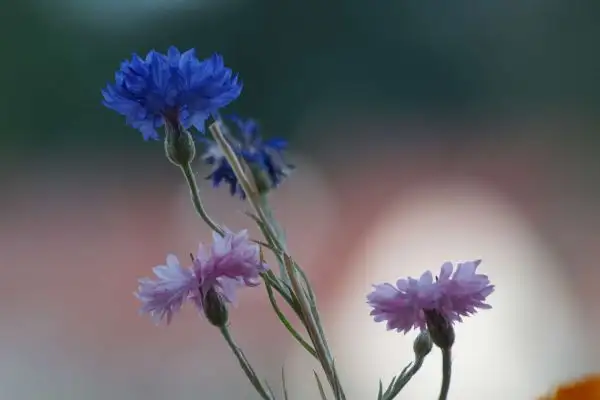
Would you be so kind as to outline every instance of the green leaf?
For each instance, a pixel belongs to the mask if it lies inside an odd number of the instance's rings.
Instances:
[[[294,310],[305,326],[311,340],[315,345],[313,351],[324,369],[328,380],[337,399],[346,399],[333,364],[331,352],[325,338],[324,332],[317,308],[315,296],[307,277],[305,273],[292,259],[286,252],[285,238],[281,229],[273,217],[266,197],[262,197],[258,216],[246,214],[256,222],[267,241],[270,249],[276,257],[280,268],[279,278],[275,285],[276,277],[268,277],[273,284],[273,288],[278,289],[289,288],[289,299],[282,295]],[[286,324],[287,319],[283,315],[275,301],[273,307],[282,323],[287,327],[292,325]],[[296,331],[288,329],[294,337],[302,344]],[[300,274],[301,280],[296,279],[296,273]],[[293,287],[289,286],[293,283]]]
[[[391,400],[395,398],[412,378],[419,370],[422,365],[422,359],[420,362],[418,359],[413,363],[409,363],[402,371],[399,375],[394,377],[391,381],[387,389],[383,395],[382,400]]]
[[[333,386],[334,392],[336,399],[345,399],[345,395],[341,386],[341,381],[340,383],[339,378],[336,367],[335,361],[332,357],[331,364],[332,370],[334,377],[334,384]]]
[[[327,353],[326,355],[331,363],[332,359],[331,351],[325,336],[317,306],[316,296],[313,291],[307,276],[297,263],[293,262],[293,267],[299,274],[304,282],[304,287],[306,296],[309,300],[312,314],[320,336],[324,346]]]
[[[288,320],[280,309],[274,296],[274,293],[270,284],[265,284],[270,302],[277,316],[280,321],[304,349],[310,354],[317,359],[317,354],[313,347],[309,345],[295,329]]]
[[[266,286],[269,285],[276,290],[296,314],[300,318],[302,318],[301,308],[297,298],[291,289],[286,283],[282,281],[271,271],[268,271],[261,274]]]
[[[268,194],[262,194],[259,200],[261,208],[262,208],[266,215],[267,219],[274,229],[277,236],[277,238],[282,245],[282,248],[285,250],[287,246],[285,234],[281,226],[278,222],[274,217],[271,206],[268,201]]]
[[[284,400],[289,400],[289,399],[286,382],[285,375],[284,367],[282,367],[282,373],[281,371],[282,379],[282,384],[283,388]]]
[[[318,387],[320,395],[322,400],[327,400],[327,398],[325,394],[324,388],[318,375],[316,371],[313,371]]]
[[[247,212],[246,215],[253,219],[258,226],[264,236],[268,242],[268,246],[272,251],[276,257],[279,265],[280,277],[285,281],[289,281],[288,276],[285,267],[284,261],[282,257],[283,251],[279,245],[279,243],[275,242],[273,238],[269,235],[269,231],[263,222],[258,217],[253,214]]]
[[[264,386],[265,386],[267,390],[269,395],[270,395],[271,399],[275,399],[274,391],[273,391],[271,387],[265,379]],[[287,398],[285,399],[287,400]]]
[[[409,369],[410,368],[414,365],[413,364],[411,361],[407,366],[404,367],[399,376],[400,377],[404,376]]]

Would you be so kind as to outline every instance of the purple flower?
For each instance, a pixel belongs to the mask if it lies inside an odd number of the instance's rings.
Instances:
[[[479,309],[487,309],[492,308],[484,301],[494,290],[487,276],[475,272],[481,261],[477,260],[457,264],[456,272],[451,262],[446,262],[442,265],[439,278],[434,279],[430,271],[423,273],[419,279],[410,278],[398,280],[395,286],[388,283],[374,285],[374,290],[367,297],[367,302],[373,309],[370,313],[376,322],[387,321],[387,329],[406,333],[414,328],[426,329],[426,319],[424,310],[434,310],[446,319],[449,323],[462,322],[462,317],[472,315]]]
[[[193,291],[197,290],[197,281],[193,270],[189,268],[184,268],[180,266],[178,258],[171,254],[167,256],[166,265],[158,266],[152,269],[158,279],[143,278],[139,280],[139,287],[135,295],[142,303],[139,313],[148,313],[158,325],[161,320],[166,319],[166,323],[169,324],[174,313],[178,311],[182,307],[183,303]]]
[[[245,286],[257,286],[260,282],[260,273],[266,270],[266,265],[262,263],[258,245],[250,241],[246,230],[235,233],[226,230],[224,238],[213,232],[213,244],[208,247],[201,244],[191,267],[183,268],[175,255],[168,255],[166,265],[158,266],[153,269],[157,279],[144,278],[139,280],[139,286],[135,295],[143,303],[139,312],[149,314],[157,324],[164,320],[169,324],[174,313],[178,312],[186,300],[191,300],[201,312],[205,310],[207,294],[211,293],[213,297],[229,303],[234,303],[236,289]]]
[[[197,255],[193,262],[193,269],[199,284],[199,291],[190,296],[201,309],[205,294],[213,287],[228,303],[235,303],[235,290],[241,286],[257,286],[260,282],[260,273],[266,271],[266,265],[261,262],[259,246],[250,241],[246,229],[238,233],[226,232],[224,238],[213,232],[213,243],[210,248],[200,244]]]

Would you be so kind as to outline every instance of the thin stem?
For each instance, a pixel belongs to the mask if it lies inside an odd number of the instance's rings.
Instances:
[[[273,214],[269,205],[268,198],[266,194],[260,195],[259,203],[261,207],[265,212],[265,216],[273,228],[274,232],[279,240],[281,247],[283,251],[287,251],[287,246],[283,231],[281,227],[273,216]],[[289,282],[289,278],[286,270],[284,264],[280,262],[279,264],[280,268],[280,277],[285,281]]]
[[[299,317],[301,317],[301,311],[297,303],[295,295],[291,292],[291,288],[276,278],[275,274],[269,270],[261,274],[263,279],[270,287],[274,288],[296,314]]]
[[[265,218],[269,221],[273,228],[274,232],[279,240],[283,250],[285,251],[287,250],[287,246],[283,231],[274,217],[269,204],[268,198],[269,197],[265,194],[260,195],[258,203],[259,203],[260,207],[265,213]]]
[[[409,369],[404,373],[394,382],[393,386],[389,388],[384,395],[383,400],[391,400],[395,398],[412,378],[415,376],[422,366],[425,358],[421,357],[416,359]]]
[[[257,196],[257,191],[245,172],[243,167],[230,144],[226,139],[221,128],[221,124],[216,120],[209,128],[210,132],[220,148],[223,152],[225,157],[229,163],[237,178],[245,194],[247,199],[261,221],[265,224],[265,228],[268,236],[272,238],[274,242],[280,245],[275,232],[259,203]]]
[[[279,319],[288,331],[306,351],[314,357],[318,359],[318,357],[315,351],[300,335],[293,327],[287,319],[279,307],[274,296],[273,289],[269,283],[265,283],[266,288],[270,302]]]
[[[297,274],[293,267],[293,262],[286,254],[285,259],[285,266],[290,277],[291,285],[299,301],[300,306],[303,312],[301,318],[314,345],[320,362],[327,378],[337,398],[340,399],[345,398],[344,394],[339,392],[339,383],[333,367],[330,363],[330,357],[322,337],[318,326],[315,321],[312,311],[300,282],[297,279]],[[302,303],[304,300],[305,304]]]
[[[212,230],[218,233],[222,236],[224,234],[222,229],[207,213],[204,207],[199,194],[199,188],[197,183],[192,169],[190,164],[185,164],[180,167],[191,193],[191,199],[195,209],[197,213],[209,226]]]
[[[443,373],[441,390],[440,391],[439,400],[446,400],[448,395],[450,385],[451,377],[451,369],[452,365],[451,354],[451,349],[442,349],[442,373]]]
[[[221,334],[236,357],[242,369],[248,378],[250,382],[264,400],[273,400],[269,393],[264,388],[254,372],[251,368],[242,351],[236,344],[231,335],[227,327],[223,325],[220,329]]]
[[[329,353],[322,334],[312,310],[309,300],[300,281],[294,264],[284,256],[286,270],[295,293],[301,310],[303,315],[301,318],[314,345],[324,371],[337,398],[344,400],[345,396],[342,391],[334,368],[330,361]],[[247,199],[257,215],[258,219],[262,222],[266,239],[282,250],[284,247],[264,210],[261,206],[258,192],[255,187],[246,174],[242,165],[231,146],[225,137],[219,121],[216,121],[208,127],[211,134],[229,163],[246,195]]]

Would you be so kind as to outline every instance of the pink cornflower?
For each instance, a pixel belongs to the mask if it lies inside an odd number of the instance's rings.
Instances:
[[[398,280],[395,286],[388,283],[374,285],[374,290],[367,297],[367,302],[373,309],[370,314],[376,322],[387,321],[387,329],[406,333],[414,328],[426,329],[427,321],[424,310],[435,311],[451,324],[455,322],[462,322],[462,317],[472,315],[479,309],[488,309],[492,307],[485,303],[485,299],[495,290],[486,275],[475,273],[482,260],[476,260],[457,264],[456,270],[451,262],[446,262],[442,265],[439,278],[434,279],[430,271],[423,273],[419,279],[410,278]]]
[[[258,245],[250,241],[246,229],[237,233],[226,231],[224,237],[213,232],[213,243],[209,248],[201,243],[197,254],[194,258],[191,267],[182,268],[176,256],[168,254],[166,265],[157,266],[153,270],[158,279],[140,278],[138,290],[134,294],[143,303],[139,312],[149,314],[157,324],[164,320],[169,324],[174,313],[178,312],[186,300],[192,300],[200,312],[207,310],[205,303],[209,292],[214,293],[207,298],[213,298],[230,303],[234,303],[236,289],[243,286],[257,286],[260,282],[260,273],[266,270],[266,265],[262,263]]]

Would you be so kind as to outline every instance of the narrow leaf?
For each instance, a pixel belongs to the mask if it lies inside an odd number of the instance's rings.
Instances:
[[[264,386],[265,386],[267,390],[269,395],[270,395],[271,399],[275,399],[275,395],[274,392],[271,387],[265,379]],[[287,400],[287,399],[288,398],[284,399]]]
[[[288,280],[287,271],[286,273],[284,262],[282,257],[282,253],[281,246],[269,235],[269,231],[264,223],[256,216],[250,213],[246,213],[249,217],[253,219],[257,224],[263,235],[267,239],[269,247],[275,255],[278,261],[280,273],[281,278],[285,281]]]
[[[286,382],[285,375],[284,367],[282,367],[282,373],[281,371],[282,379],[282,384],[283,388],[284,400],[289,400],[289,399]]]
[[[277,316],[280,321],[286,328],[290,333],[306,351],[314,357],[317,358],[316,352],[302,337],[295,329],[288,320],[280,309],[274,296],[273,290],[269,284],[265,285],[268,295],[271,304]]]
[[[404,376],[409,369],[413,366],[413,362],[411,362],[406,366],[405,366],[403,370],[401,372],[399,376],[400,377]]]
[[[293,263],[294,269],[299,273],[301,277],[304,282],[305,292],[307,297],[310,301],[312,314],[322,340],[325,346],[327,353],[328,358],[331,359],[331,354],[324,332],[320,319],[319,313],[318,313],[316,297],[313,291],[307,276],[303,270],[296,264],[298,263]]]
[[[272,271],[269,270],[260,274],[266,285],[269,285],[279,293],[286,302],[294,311],[300,318],[301,314],[300,307],[298,301],[295,295],[286,283],[280,280]]]
[[[318,387],[320,395],[322,400],[327,400],[327,398],[325,394],[324,388],[316,371],[313,371]]]
[[[336,398],[337,399],[345,399],[345,395],[342,388],[337,371],[335,361],[333,358],[331,361],[331,365],[333,374],[334,384],[334,390]]]
[[[394,377],[384,395],[383,400],[391,400],[395,398],[401,391],[416,373],[420,368],[422,364],[417,361],[414,363],[409,363],[402,371],[399,375]]]

